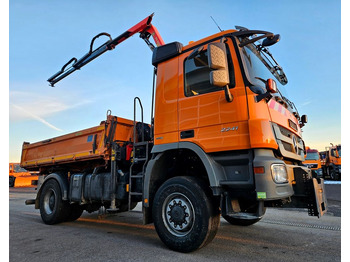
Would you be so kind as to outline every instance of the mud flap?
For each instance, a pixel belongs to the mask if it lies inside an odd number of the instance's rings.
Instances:
[[[297,167],[293,169],[294,173],[294,177],[293,186],[294,194],[291,198],[291,202],[284,204],[283,207],[300,208],[307,208],[309,216],[316,216],[320,217],[326,213],[328,207],[325,193],[324,180],[322,179],[312,178],[311,173],[309,173],[301,167]]]

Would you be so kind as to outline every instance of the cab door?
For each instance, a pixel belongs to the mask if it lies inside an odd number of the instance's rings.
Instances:
[[[233,98],[233,102],[227,102],[223,88],[217,87],[210,84],[209,76],[210,70],[208,65],[207,44],[199,48],[200,52],[195,55],[190,51],[183,53],[179,59],[179,91],[178,108],[179,142],[185,141],[189,141],[198,145],[206,152],[211,152],[244,149],[249,147],[248,116],[246,93],[240,69],[233,44],[232,39],[226,38],[226,48],[230,74],[230,83],[229,87]]]

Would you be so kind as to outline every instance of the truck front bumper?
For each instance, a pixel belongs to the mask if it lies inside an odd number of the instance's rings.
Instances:
[[[254,175],[257,200],[264,201],[266,206],[274,206],[294,208],[307,208],[310,216],[322,216],[327,210],[327,203],[324,186],[323,179],[313,177],[310,169],[304,166],[291,165],[287,165],[281,160],[274,157],[272,151],[268,150],[256,150],[253,163],[254,167],[263,167],[265,172],[263,173],[257,173]],[[271,167],[274,164],[285,165],[288,176],[287,181],[280,183],[276,183],[273,178]]]

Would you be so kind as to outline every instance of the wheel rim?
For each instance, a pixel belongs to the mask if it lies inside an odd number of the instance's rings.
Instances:
[[[190,200],[184,195],[180,193],[171,193],[165,200],[163,204],[162,211],[162,217],[165,225],[168,231],[172,234],[176,236],[181,237],[186,235],[190,232],[193,227],[195,219],[195,215],[193,206]]]
[[[56,194],[54,190],[50,189],[46,192],[44,199],[44,207],[45,213],[49,215],[53,213],[55,207],[56,199]]]

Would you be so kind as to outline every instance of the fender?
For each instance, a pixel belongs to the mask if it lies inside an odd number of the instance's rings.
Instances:
[[[155,145],[153,148],[151,153],[156,155],[154,158],[150,160],[147,166],[144,179],[144,199],[149,199],[150,194],[150,190],[151,178],[153,174],[157,174],[159,167],[158,163],[166,151],[173,150],[184,149],[188,149],[194,152],[201,160],[207,172],[209,181],[214,195],[219,195],[221,191],[217,190],[221,186],[219,182],[226,179],[225,172],[222,166],[215,161],[214,161],[212,157],[204,152],[202,148],[195,144],[190,142],[180,142],[178,143],[174,143],[163,145]],[[145,207],[149,207],[149,202],[143,204]]]
[[[35,208],[38,209],[39,209],[39,205],[40,197],[42,190],[43,186],[50,180],[53,179],[57,181],[60,187],[62,194],[62,200],[68,200],[68,187],[69,189],[68,183],[68,179],[61,174],[57,173],[52,173],[46,177],[37,194],[37,196],[35,202]]]

